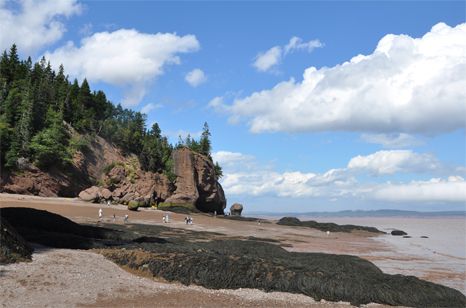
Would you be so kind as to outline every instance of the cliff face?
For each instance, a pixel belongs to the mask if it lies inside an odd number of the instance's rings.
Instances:
[[[215,174],[215,169],[213,163],[203,155],[191,152],[188,148],[176,150],[173,158],[174,160],[175,174],[177,178],[175,183],[176,189],[172,196],[165,200],[164,205],[170,205],[193,206],[204,212],[212,212],[217,211],[218,214],[223,214],[226,206],[226,201],[223,189],[219,183]]]
[[[124,157],[120,154],[118,149],[102,138],[96,137],[94,141],[90,142],[89,149],[83,150],[83,152],[77,151],[73,159],[73,164],[69,164],[66,174],[58,168],[53,166],[45,170],[41,170],[32,164],[25,161],[21,163],[21,172],[14,172],[2,166],[1,170],[0,191],[7,193],[34,195],[46,197],[77,197],[80,192],[89,187],[96,181],[100,181],[106,178],[102,168],[114,162],[125,162],[129,165],[131,161],[135,161],[135,155],[131,155]]]
[[[86,201],[93,202],[106,202],[127,203],[134,200],[141,205],[157,204],[161,206],[182,206],[190,208],[196,208],[204,212],[215,212],[222,214],[226,204],[224,192],[215,175],[214,165],[205,156],[192,152],[186,148],[178,150],[174,153],[174,166],[177,179],[173,184],[163,175],[140,171],[137,156],[133,154],[122,156],[119,150],[102,138],[98,137],[89,144],[89,148],[75,154],[73,163],[68,166],[69,170],[65,174],[56,167],[52,167],[47,170],[41,170],[29,163],[23,162],[21,171],[17,173],[3,167],[1,173],[0,192],[9,193],[35,195],[47,197],[79,197]],[[106,175],[103,170],[107,165],[121,161],[126,166],[116,166]],[[101,182],[100,187],[91,186],[97,182]]]

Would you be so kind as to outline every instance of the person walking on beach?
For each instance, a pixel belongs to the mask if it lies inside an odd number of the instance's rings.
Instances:
[[[114,212],[113,217],[113,222],[115,222],[115,219],[116,217]]]
[[[215,210],[214,212],[214,216],[216,219],[217,215],[217,212]]]
[[[170,215],[166,214],[165,222],[168,223],[169,216]]]
[[[188,225],[189,223],[189,217],[188,215],[185,219],[186,224]]]
[[[99,219],[102,220],[102,215],[103,217],[102,210],[103,209],[100,209],[99,212]]]
[[[109,200],[107,204],[108,206],[109,208],[110,206],[110,202]]]
[[[163,216],[163,223],[165,223],[165,216]]]
[[[127,214],[126,213],[124,220],[124,222],[127,222],[128,220],[129,215]]]

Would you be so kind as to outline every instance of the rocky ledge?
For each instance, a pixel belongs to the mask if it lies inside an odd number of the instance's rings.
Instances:
[[[284,217],[277,222],[278,225],[295,226],[307,227],[323,231],[336,232],[350,232],[354,230],[359,230],[377,233],[385,233],[373,227],[369,227],[352,225],[338,225],[334,223],[319,223],[315,221],[301,221],[297,218],[293,217]]]

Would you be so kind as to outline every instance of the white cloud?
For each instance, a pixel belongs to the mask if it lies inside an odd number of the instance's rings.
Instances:
[[[330,199],[339,198],[358,198],[368,200],[403,201],[427,201],[431,197],[433,202],[459,202],[466,201],[465,191],[466,183],[460,174],[464,176],[466,172],[465,167],[449,167],[431,155],[421,154],[398,150],[399,151],[382,151],[366,156],[359,156],[350,160],[346,169],[332,169],[323,174],[292,172],[279,173],[275,169],[273,163],[269,163],[261,165],[254,156],[222,151],[212,154],[214,161],[218,161],[223,170],[224,175],[221,182],[226,194],[232,195],[274,197],[289,197],[298,198],[321,197]],[[382,184],[371,182],[364,183],[356,181],[355,176],[366,173],[371,176],[393,175],[397,172],[427,173],[422,168],[426,168],[429,174],[452,174],[447,181],[442,179],[433,179],[427,182],[395,183],[389,182]],[[391,196],[398,191],[400,192],[399,196]],[[442,193],[443,188],[448,193]]]
[[[278,46],[273,47],[264,53],[260,52],[256,57],[256,61],[252,65],[259,71],[264,72],[268,72],[277,73],[275,67],[279,65],[282,58],[282,54],[284,55],[297,49],[307,49],[308,52],[310,52],[315,48],[325,46],[318,40],[313,40],[307,43],[302,43],[302,39],[298,37],[292,37],[289,43],[282,48]]]
[[[148,104],[141,109],[141,112],[145,114],[147,114],[152,110],[160,108],[164,107],[163,106],[162,104],[156,104],[150,103]]]
[[[310,52],[315,48],[321,48],[325,45],[318,40],[311,40],[310,42],[306,43],[302,43],[302,39],[298,37],[292,37],[290,40],[289,44],[287,44],[284,48],[284,54],[291,52],[295,49],[307,49],[308,52]]]
[[[207,77],[202,70],[198,69],[194,69],[194,70],[190,72],[186,75],[185,79],[191,86],[196,87],[201,84],[206,82],[207,81]]]
[[[385,185],[374,193],[375,199],[387,201],[400,202],[466,202],[466,183],[462,177],[454,177],[454,180],[450,180],[451,176],[448,180],[440,179],[432,179],[429,181],[416,181],[406,184],[403,183],[397,184],[390,183]]]
[[[411,135],[404,133],[400,133],[398,134],[362,134],[361,137],[365,142],[369,143],[373,143],[380,144],[386,148],[398,148],[412,146],[418,146],[426,144],[424,141],[417,138]]]
[[[100,32],[81,40],[81,46],[77,47],[70,41],[65,45],[52,52],[46,52],[45,56],[55,66],[64,65],[66,71],[72,75],[82,79],[86,77],[88,81],[93,82],[101,81],[117,86],[126,87],[123,93],[124,97],[121,103],[125,106],[133,107],[137,106],[147,92],[149,84],[157,77],[164,73],[163,66],[169,64],[180,64],[180,60],[177,54],[198,51],[199,44],[194,35],[186,35],[182,37],[170,33],[146,34],[133,30],[121,29],[113,32]]]
[[[277,46],[276,46],[264,53],[260,53],[256,56],[256,60],[253,64],[253,66],[257,68],[258,71],[262,71],[263,72],[267,71],[273,67],[274,66],[279,64],[281,60],[281,55],[282,51],[281,47]]]
[[[351,159],[348,164],[348,169],[353,170],[358,174],[365,173],[369,176],[395,175],[396,172],[409,173],[442,175],[444,176],[453,174],[465,174],[466,168],[462,167],[447,165],[432,155],[424,153],[425,154],[414,153],[410,150],[392,150],[390,151],[379,151],[373,154],[365,156],[358,156]]]
[[[231,105],[224,105],[224,109],[231,115],[230,122],[246,121],[252,133],[271,132],[286,132],[290,133],[305,132],[338,131],[384,133],[401,132],[412,134],[430,135],[450,132],[465,127],[466,95],[466,23],[452,28],[441,22],[421,38],[414,39],[405,35],[388,35],[381,39],[374,53],[367,56],[359,55],[349,61],[331,68],[324,67],[318,70],[313,67],[306,69],[301,84],[292,78],[288,81],[281,82],[272,89],[254,93],[248,97],[241,99],[235,98]]]
[[[28,0],[20,0],[16,2],[19,6],[19,10],[6,8],[7,4],[14,5],[11,1],[0,1],[0,16],[2,32],[0,36],[0,50],[9,49],[15,42],[20,53],[28,54],[36,52],[43,47],[54,43],[61,39],[66,29],[65,25],[59,21],[60,16],[68,18],[72,16],[81,14],[84,7],[75,0],[61,0],[63,1],[49,0],[34,1]]]

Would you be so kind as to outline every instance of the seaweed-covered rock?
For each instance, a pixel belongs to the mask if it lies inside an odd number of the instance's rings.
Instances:
[[[102,243],[97,239],[102,239],[114,241],[130,241],[138,237],[128,232],[111,230],[106,228],[102,228],[82,225],[76,223],[62,216],[47,211],[28,208],[1,208],[2,218],[6,219],[16,230],[23,238],[29,242],[36,243],[50,247],[61,248],[82,249],[103,248],[108,247]]]
[[[391,235],[399,236],[403,236],[408,234],[407,233],[401,230],[393,230],[391,233]]]
[[[125,246],[126,251],[104,251],[104,255],[118,264],[137,270],[145,265],[154,277],[162,277],[168,281],[178,281],[186,285],[194,284],[208,288],[218,289],[257,288],[268,292],[279,291],[308,295],[318,301],[322,299],[329,301],[347,301],[354,305],[368,304],[372,302],[396,306],[429,307],[463,307],[466,303],[466,298],[461,292],[444,286],[422,280],[412,276],[394,275],[385,274],[371,262],[355,256],[314,253],[301,253],[289,252],[276,245],[256,241],[222,240],[191,243],[179,241],[175,243],[162,243],[158,240],[144,240],[143,244]],[[146,252],[141,253],[139,246]]]
[[[33,248],[29,244],[7,221],[4,217],[0,216],[0,262],[5,263],[13,263],[21,261],[30,261],[32,257]]]
[[[137,201],[131,200],[130,202],[129,200],[128,206],[128,210],[135,211],[137,211],[139,207],[139,203]]]
[[[297,218],[293,217],[284,217],[277,222],[278,225],[297,226],[307,227],[320,230],[326,232],[326,231],[335,232],[350,232],[354,230],[359,230],[377,233],[385,233],[373,227],[360,226],[354,225],[338,225],[334,223],[319,223],[315,221],[301,221]]]

